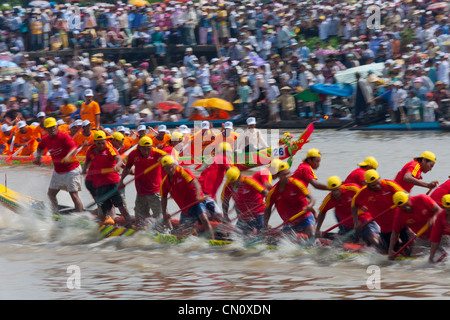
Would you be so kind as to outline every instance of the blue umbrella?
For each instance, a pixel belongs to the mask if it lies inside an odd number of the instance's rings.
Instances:
[[[251,59],[253,60],[253,64],[256,66],[263,66],[265,63],[264,59],[263,59],[260,57],[252,57]]]
[[[0,60],[0,75],[10,75],[18,73],[22,71],[23,71],[16,63],[9,61],[4,60]]]

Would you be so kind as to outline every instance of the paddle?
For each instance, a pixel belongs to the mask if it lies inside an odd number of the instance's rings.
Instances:
[[[397,257],[400,253],[408,247],[416,238],[421,236],[421,235],[427,231],[428,227],[428,223],[427,223],[416,233],[417,234],[413,237],[404,245],[395,253],[394,252],[393,258]]]
[[[447,251],[444,251],[444,252],[436,262],[437,263],[441,262],[446,256],[447,255]]]
[[[332,230],[341,225],[352,218],[352,216],[350,216],[342,220],[338,223],[326,230],[320,233],[323,235],[330,232]]]
[[[100,197],[86,207],[86,209],[88,209],[95,205],[100,203],[108,199],[114,195],[119,189],[118,185],[111,190]],[[132,179],[125,183],[124,182],[124,187],[132,182],[137,178],[141,176],[146,174],[161,164],[158,162],[154,164],[145,169],[144,171],[139,174],[134,176]],[[102,169],[105,170],[107,169]]]

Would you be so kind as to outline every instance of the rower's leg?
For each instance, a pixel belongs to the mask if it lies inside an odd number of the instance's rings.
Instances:
[[[58,211],[58,204],[57,195],[59,192],[59,190],[57,189],[50,189],[49,187],[47,195],[51,203],[51,208],[53,212],[57,213]]]
[[[82,212],[84,208],[83,209],[83,204],[79,196],[78,192],[69,192],[70,195],[74,204],[76,212]]]

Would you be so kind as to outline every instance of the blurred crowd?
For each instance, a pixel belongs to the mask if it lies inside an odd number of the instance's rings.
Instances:
[[[296,1],[272,2],[247,0],[243,1],[213,1],[187,2],[171,1],[140,6],[119,1],[112,4],[101,3],[83,6],[75,4],[54,4],[47,8],[13,7],[0,11],[0,120],[4,123],[13,124],[19,114],[27,122],[34,121],[40,111],[67,121],[76,121],[87,90],[91,90],[101,109],[101,123],[122,125],[182,120],[215,120],[254,116],[266,122],[329,116],[336,119],[353,119],[358,124],[375,113],[393,122],[434,121],[446,118],[449,98],[450,72],[449,66],[450,30],[448,3],[421,0],[336,2],[332,1]],[[153,46],[158,57],[166,55],[167,46],[184,46],[184,57],[174,64],[155,66],[150,57],[142,61],[128,61],[109,54],[92,55],[82,50],[92,48],[143,47]],[[347,70],[382,63],[383,67],[354,73],[354,92],[351,98],[320,94],[318,101],[304,101],[297,95],[315,84],[338,84],[335,74]],[[218,97],[234,104],[234,112],[195,106],[196,100]],[[196,54],[200,45],[216,45],[217,56],[211,59]],[[49,55],[44,58],[31,58],[29,52],[48,49]],[[373,12],[367,8],[374,5],[380,10],[379,24],[374,25]],[[52,55],[53,50],[75,50],[73,55]],[[173,102],[173,108],[167,105],[167,101]]]

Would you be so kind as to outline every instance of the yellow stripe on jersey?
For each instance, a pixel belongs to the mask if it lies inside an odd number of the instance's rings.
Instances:
[[[294,178],[289,178],[289,181],[299,188],[305,196],[309,194],[310,193],[306,186],[300,181]]]
[[[319,208],[319,213],[322,213],[323,210],[328,203],[331,199],[331,194],[328,194],[324,199],[322,203]]]
[[[415,177],[416,177],[418,173],[421,168],[421,167],[419,163],[417,163],[412,172],[412,176]]]
[[[241,181],[246,184],[249,185],[254,188],[254,189],[260,193],[262,193],[265,189],[264,187],[259,184],[259,183],[254,180],[247,177],[243,176]]]

